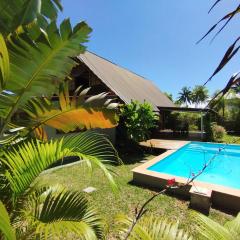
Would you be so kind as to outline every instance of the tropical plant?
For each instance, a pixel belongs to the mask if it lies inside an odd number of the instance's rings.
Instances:
[[[190,89],[190,88],[185,86],[185,88],[184,86],[178,94],[179,95],[177,101],[179,103],[185,104],[187,107],[189,103],[190,105],[192,101],[192,93]]]
[[[123,124],[124,131],[126,131],[128,139],[130,139],[137,143],[141,141],[147,140],[149,138],[150,130],[157,127],[157,122],[159,118],[154,112],[152,107],[149,103],[145,102],[144,103],[140,103],[137,101],[130,101],[132,102],[121,107],[120,112],[121,112],[120,117]]]
[[[237,217],[232,220],[227,222],[223,225],[220,224],[201,214],[193,212],[193,223],[195,223],[197,232],[198,232],[200,239],[209,240],[220,240],[218,239],[225,240],[234,240],[239,239],[240,235],[240,212],[237,216]]]
[[[216,142],[222,142],[223,139],[226,134],[227,134],[225,128],[223,126],[217,125],[214,121],[211,125],[211,128],[213,136],[213,140]]]
[[[45,4],[41,5],[41,1],[21,1],[20,9],[25,9],[25,14],[31,16],[35,16],[31,24],[27,21],[28,25],[20,25],[26,22],[19,18],[19,22],[15,24],[19,27],[12,32],[11,27],[0,36],[1,55],[0,56],[1,81],[0,90],[0,116],[1,120],[0,133],[1,137],[9,127],[9,123],[12,119],[15,113],[20,111],[24,111],[27,103],[31,98],[52,96],[53,93],[58,93],[59,89],[59,84],[64,81],[70,73],[72,68],[77,64],[71,57],[76,56],[84,52],[85,48],[82,44],[87,41],[88,35],[91,31],[87,24],[82,22],[72,28],[69,19],[65,20],[61,23],[59,29],[57,26],[54,13],[54,20],[51,19],[50,23],[45,19],[43,15],[39,15],[39,9],[31,5],[38,4],[43,7]],[[10,14],[8,11],[11,5],[9,1],[1,0],[0,6],[8,6],[1,11],[0,22],[5,20],[4,16]],[[78,118],[84,119],[85,115],[79,115],[82,109],[78,111]],[[15,19],[15,13],[13,10],[9,19]],[[57,0],[53,2],[49,0],[48,4],[60,3]],[[50,6],[49,12],[53,11]],[[94,115],[96,111],[90,112]],[[2,36],[9,34],[5,38]],[[44,8],[44,12],[48,10]]]
[[[218,65],[206,82],[203,84],[205,85],[210,81],[212,80],[214,76],[218,74],[232,59],[238,52],[240,48],[239,42],[240,38],[239,35],[228,48],[225,52],[223,57]],[[213,40],[217,37],[228,24],[239,14],[240,10],[240,4],[237,4],[237,6],[233,11],[229,12],[224,16],[215,24],[210,28],[207,32],[198,42],[199,43],[200,42],[220,26],[219,30],[217,31],[212,39]],[[228,81],[226,85],[218,94],[219,97],[219,95],[223,96],[224,95],[231,89],[238,86],[240,82],[240,80],[239,71],[238,73],[233,74]],[[209,13],[218,5],[223,1],[221,0],[216,0],[212,6],[209,11]]]
[[[149,216],[145,216],[140,219],[140,220],[134,227],[130,233],[127,239],[134,240],[160,240],[158,239],[167,240],[191,240],[192,238],[188,233],[180,229],[179,228],[179,222],[174,222],[174,223],[165,218],[156,217],[156,216],[151,215]],[[132,219],[124,215],[118,215],[116,218],[117,230],[122,238],[120,239],[126,239],[124,237],[129,230],[129,228],[131,225],[133,221]]]
[[[5,205],[9,212],[12,225],[15,229],[17,238],[32,237],[48,239],[52,236],[64,236],[68,233],[71,232],[84,239],[100,239],[104,233],[103,229],[104,223],[96,212],[87,202],[81,192],[73,192],[58,186],[43,186],[36,180],[41,172],[48,168],[54,163],[68,156],[77,156],[82,163],[92,168],[96,166],[101,168],[115,190],[116,185],[110,172],[105,164],[117,160],[117,154],[108,140],[101,135],[89,131],[73,136],[68,136],[58,140],[52,140],[48,142],[41,142],[37,140],[26,141],[10,149],[4,153],[0,160],[1,164],[2,174],[0,181],[1,193],[0,199]],[[2,221],[7,221],[5,215],[1,215]]]
[[[79,191],[75,192],[65,189],[60,186],[41,186],[37,179],[41,172],[50,167],[54,163],[61,161],[66,157],[78,157],[80,162],[92,168],[97,165],[109,180],[114,190],[117,188],[112,175],[106,164],[117,161],[117,154],[110,142],[103,136],[90,131],[56,140],[47,140],[43,126],[50,126],[68,132],[77,128],[86,129],[93,127],[112,127],[116,125],[114,104],[104,98],[106,94],[101,94],[85,100],[87,90],[77,90],[71,99],[68,94],[67,83],[72,68],[77,64],[72,58],[84,52],[85,48],[82,44],[87,41],[91,29],[84,21],[72,28],[69,20],[64,20],[59,27],[56,21],[58,9],[63,9],[59,0],[24,0],[14,1],[0,0],[0,95],[0,138],[1,142],[0,157],[0,239],[4,236],[8,239],[23,239],[42,238],[47,239],[69,237],[65,235],[71,233],[81,239],[101,239],[103,235],[103,221]],[[51,101],[51,95],[60,93],[58,103]],[[33,131],[40,140],[33,138]]]
[[[197,107],[198,105],[206,102],[209,96],[208,94],[208,90],[205,86],[197,85],[196,85],[192,91],[192,102],[196,104]]]
[[[107,93],[103,93],[87,98],[85,97],[90,89],[83,89],[80,87],[76,89],[74,94],[70,99],[69,95],[68,84],[65,83],[60,85],[58,97],[57,101],[52,101],[47,97],[31,99],[25,106],[23,110],[26,114],[25,119],[16,121],[23,126],[28,127],[30,131],[34,131],[37,137],[40,138],[47,139],[47,134],[43,127],[48,126],[67,133],[79,129],[106,128],[111,128],[117,125],[117,116],[114,114],[117,104],[106,98]]]

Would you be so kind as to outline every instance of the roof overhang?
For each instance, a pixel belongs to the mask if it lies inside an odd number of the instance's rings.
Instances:
[[[196,108],[180,107],[164,107],[158,106],[158,109],[161,113],[161,111],[170,112],[176,111],[177,112],[194,112],[205,113],[209,112],[216,113],[215,111],[209,108]]]

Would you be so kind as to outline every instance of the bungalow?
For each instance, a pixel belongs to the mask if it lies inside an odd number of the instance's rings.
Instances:
[[[158,111],[158,107],[174,107],[174,104],[150,81],[141,76],[136,74],[105,59],[93,53],[87,51],[83,54],[78,56],[77,58],[79,61],[79,65],[73,69],[72,76],[75,81],[72,81],[72,85],[70,89],[75,90],[79,85],[83,85],[87,87],[93,87],[89,94],[96,94],[102,92],[109,92],[109,97],[117,98],[119,102],[124,103],[129,103],[133,100],[137,100],[140,102],[147,101],[153,106],[154,110]]]
[[[150,81],[141,76],[134,73],[93,53],[87,51],[83,54],[79,55],[76,59],[78,61],[78,65],[73,68],[71,75],[73,79],[70,83],[69,90],[70,88],[70,96],[77,87],[81,85],[84,87],[92,87],[88,93],[89,96],[97,94],[103,92],[108,92],[108,98],[114,99],[120,103],[125,103],[127,104],[131,102],[131,100],[137,100],[140,102],[144,102],[144,100],[150,103],[155,111],[158,111],[158,107],[174,107],[173,102],[167,97]],[[109,135],[114,142],[115,134],[115,129],[104,129],[103,132]]]

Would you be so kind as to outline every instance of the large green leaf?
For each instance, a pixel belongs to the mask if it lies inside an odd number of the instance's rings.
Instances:
[[[92,207],[90,207],[86,199],[84,198],[82,193],[77,191],[69,191],[58,186],[49,188],[41,194],[34,197],[30,196],[26,211],[25,209],[23,219],[28,222],[28,224],[36,229],[36,236],[42,239],[54,239],[56,236],[58,239],[67,238],[75,234],[77,239],[88,239],[86,240],[101,239],[103,236],[103,229],[104,223],[103,221]]]
[[[101,135],[93,132],[85,132],[76,136],[69,136],[60,140],[56,140],[44,143],[37,141],[36,142],[32,141],[23,143],[16,147],[12,147],[12,151],[6,151],[2,157],[1,162],[9,169],[4,173],[12,192],[12,195],[14,199],[19,196],[24,194],[39,174],[57,161],[67,156],[77,156],[90,167],[95,166],[101,168],[105,175],[109,180],[113,187],[116,188],[116,185],[110,172],[104,164],[112,161],[117,162],[118,157],[116,152],[109,141]]]
[[[208,240],[234,240],[239,239],[240,227],[239,229],[240,224],[239,223],[240,220],[239,215],[234,221],[230,222],[229,222],[224,226],[220,224],[201,214],[193,212],[192,214],[193,216],[194,221],[196,224],[196,229],[199,234],[199,238],[201,239]]]
[[[41,14],[46,17],[52,20],[57,19],[58,9],[63,10],[61,5],[60,0],[13,0],[15,1],[9,0],[0,0],[0,25],[1,33],[6,36],[10,33],[14,32],[19,26],[28,24],[35,20],[39,14]]]
[[[0,237],[2,240],[1,236],[5,238],[3,239],[10,240],[15,240],[16,238],[14,230],[11,225],[10,220],[10,218],[6,209],[2,202],[0,200]]]
[[[103,93],[86,99],[86,95],[89,89],[84,89],[78,88],[72,97],[69,97],[68,85],[66,84],[60,87],[58,102],[54,101],[54,102],[49,99],[43,98],[36,98],[30,101],[23,109],[29,116],[22,124],[27,127],[41,131],[37,128],[45,126],[49,126],[62,131],[66,133],[78,129],[106,128],[110,128],[115,127],[117,123],[117,119],[116,110],[117,104],[113,103],[109,100],[105,98],[107,94]]]
[[[167,240],[192,240],[192,238],[187,232],[180,229],[179,230],[179,226],[178,222],[171,223],[167,219],[156,217],[152,215],[150,216],[145,216],[140,219],[134,227],[131,232],[128,238],[128,239],[133,240],[160,240],[158,239]],[[133,221],[132,219],[124,215],[118,215],[116,218],[117,230],[121,234],[119,234],[121,237],[125,237],[127,232],[129,231],[131,224],[132,226]]]
[[[0,117],[4,118],[5,124],[4,128],[8,122],[15,111],[26,103],[32,96],[50,95],[56,92],[58,84],[68,76],[75,63],[70,57],[75,56],[83,52],[86,48],[80,43],[87,42],[88,35],[91,30],[86,23],[82,22],[72,29],[69,20],[66,20],[61,23],[59,32],[55,22],[53,22],[46,28],[46,32],[42,32],[34,42],[25,31],[19,35],[13,34],[9,37],[8,44],[10,59],[10,65],[11,69],[10,73],[10,77],[6,85],[5,91],[2,92],[0,96]]]
[[[5,85],[8,80],[10,71],[9,57],[7,47],[4,39],[1,33],[0,34],[0,92],[4,89]]]

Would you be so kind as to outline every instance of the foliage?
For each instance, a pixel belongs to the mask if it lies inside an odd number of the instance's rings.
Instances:
[[[240,144],[240,136],[232,135],[228,135],[230,134],[226,135],[225,135],[223,139],[223,142],[226,143],[230,144],[234,143],[235,144]]]
[[[37,17],[44,16],[50,20],[54,20],[57,18],[58,10],[62,10],[62,6],[60,0],[34,0],[30,1],[26,0],[11,1],[5,0],[1,0],[0,3],[1,16],[0,19],[0,28],[2,33],[6,36],[11,33],[17,29],[32,23]]]
[[[213,122],[211,125],[212,132],[213,136],[213,140],[217,142],[222,142],[225,135],[226,135],[226,131],[225,128]]]
[[[125,105],[121,108],[121,112],[120,116],[127,134],[127,137],[132,140],[136,142],[138,142],[146,140],[149,138],[150,130],[157,127],[157,122],[159,118],[153,111],[152,107],[148,102],[140,103],[137,101],[131,101],[131,103]]]
[[[152,215],[148,216],[146,216],[142,218],[141,219],[135,226],[132,231],[128,239],[133,240],[146,240],[144,239],[152,240],[156,240],[160,239],[167,240],[191,240],[192,238],[189,234],[184,231],[179,229],[179,223],[177,222],[172,223],[168,220],[164,218],[157,217]],[[124,215],[119,215],[116,217],[116,221],[119,226],[120,236],[124,236],[128,230],[132,222],[132,219]]]
[[[224,55],[216,68],[208,79],[205,83],[204,85],[205,85],[210,81],[228,64],[229,64],[232,59],[238,52],[240,48],[239,42],[240,38],[238,35],[237,37],[224,53]],[[240,5],[238,4],[236,8],[233,11],[229,12],[213,25],[207,32],[198,42],[198,43],[208,36],[214,31],[221,25],[222,25],[219,29],[215,34],[212,40],[221,33],[224,28],[234,19],[236,18],[240,11]],[[233,74],[228,81],[226,85],[218,94],[218,96],[224,96],[228,91],[236,86],[238,86],[240,82],[240,81],[239,71],[238,73]],[[215,2],[209,11],[210,12],[218,5],[223,1],[221,0],[216,0]]]
[[[92,169],[94,166],[100,168],[108,179],[115,190],[116,185],[110,172],[105,164],[113,161],[116,162],[118,158],[116,153],[109,141],[99,134],[87,132],[73,136],[69,136],[59,140],[53,140],[49,142],[30,141],[8,150],[1,158],[1,163],[4,167],[3,176],[0,183],[1,189],[5,194],[1,195],[1,199],[6,206],[11,210],[11,218],[12,222],[18,222],[13,226],[17,227],[16,231],[17,237],[31,235],[40,236],[47,239],[51,236],[60,234],[60,236],[68,232],[72,232],[85,239],[97,239],[101,238],[103,233],[103,222],[96,212],[87,202],[79,191],[73,192],[60,187],[52,186],[48,184],[40,188],[35,181],[41,172],[49,167],[60,159],[67,156],[76,156],[80,158],[81,162]]]
[[[3,237],[7,240],[15,240],[16,238],[15,232],[10,222],[10,218],[6,209],[2,202],[0,200],[0,238]]]
[[[115,113],[116,103],[112,103],[111,100],[106,100],[106,93],[102,93],[92,97],[85,99],[89,89],[81,89],[81,87],[77,89],[74,94],[70,99],[69,95],[68,84],[60,84],[59,94],[59,98],[57,102],[55,100],[54,102],[47,98],[35,98],[28,102],[24,109],[27,114],[26,118],[21,125],[35,130],[37,137],[39,132],[45,136],[47,134],[44,130],[44,126],[49,126],[67,133],[76,129],[106,128],[111,128],[117,125],[117,117]]]
[[[211,125],[212,121],[212,115],[209,111],[205,116],[203,120],[204,120],[204,129],[206,133],[205,140],[208,141],[213,141],[213,133]]]
[[[185,86],[185,88],[184,86],[178,94],[179,96],[177,100],[178,103],[182,103],[186,105],[187,107],[189,103],[190,105],[192,101],[192,93],[190,88]]]
[[[199,113],[181,112],[176,112],[169,114],[166,118],[166,127],[167,129],[171,129],[174,131],[196,131],[200,129],[200,117],[201,117]]]
[[[192,102],[196,104],[197,105],[201,104],[202,103],[206,102],[206,100],[207,100],[209,96],[208,94],[208,90],[205,86],[197,85],[193,88],[192,93]]]
[[[54,163],[61,161],[66,157],[77,157],[82,164],[86,164],[91,169],[95,167],[100,168],[115,191],[117,187],[107,164],[117,161],[118,156],[111,143],[103,136],[90,131],[56,140],[47,141],[45,137],[40,140],[33,138],[32,132],[42,132],[44,137],[43,125],[48,125],[67,132],[77,128],[86,129],[93,127],[112,127],[116,125],[115,116],[115,111],[111,110],[117,106],[105,99],[106,93],[84,100],[87,90],[77,90],[73,98],[69,98],[67,86],[72,68],[77,64],[72,58],[86,51],[83,44],[87,41],[91,28],[84,22],[78,23],[75,27],[71,26],[69,19],[64,20],[59,26],[57,22],[58,9],[63,9],[59,0],[24,0],[12,1],[0,0],[0,27],[1,31],[0,36],[0,138],[1,142],[0,157],[0,213],[0,226],[1,234],[10,239],[28,239],[37,239],[68,238],[67,234],[72,234],[81,239],[102,239],[104,224],[94,208],[92,208],[79,190],[74,192],[61,187],[48,184],[40,188],[36,181],[40,174]],[[58,104],[51,102],[51,95],[59,93],[59,100]],[[66,80],[66,86],[62,85]]]
[[[30,18],[35,15],[34,21],[27,25],[22,25],[25,21],[16,22],[17,26],[21,25],[18,29],[14,29],[13,32],[8,32],[8,36],[4,38],[3,35],[0,35],[0,68],[1,72],[0,77],[0,122],[2,123],[0,127],[0,138],[9,128],[9,124],[13,119],[15,113],[19,112],[28,111],[29,101],[33,99],[38,102],[35,106],[38,110],[42,108],[46,110],[46,102],[36,99],[43,96],[48,97],[55,93],[58,94],[59,90],[59,84],[63,82],[71,72],[71,70],[76,64],[72,57],[76,56],[84,52],[85,48],[83,44],[88,40],[88,36],[92,29],[84,22],[81,22],[72,28],[69,19],[64,20],[58,29],[55,17],[53,13],[51,1],[49,0],[42,4],[40,0],[30,1],[21,1],[19,8],[27,7],[25,14],[32,14]],[[103,103],[92,107],[91,111],[88,111],[88,116],[94,119],[96,116],[95,127],[110,121],[103,116],[99,118],[100,110],[104,110],[103,100],[99,102]],[[0,0],[0,6],[6,5],[0,18],[6,15],[9,19],[13,19],[15,15],[15,11],[8,12],[9,8],[13,7],[14,3],[4,0]],[[43,15],[39,15],[39,9],[27,4],[40,4],[44,12],[49,14],[54,17],[50,22],[45,19]],[[108,124],[109,128],[115,126],[115,115],[114,111],[106,110],[106,114],[110,119],[111,124]],[[86,111],[79,107],[75,108],[75,112],[81,120],[86,116]],[[70,104],[76,103],[76,101],[71,102],[66,97],[65,101],[61,99],[61,110],[68,108]],[[81,127],[87,123],[79,120],[74,122],[70,129]],[[58,123],[66,117],[66,111],[65,114],[58,115]],[[48,2],[51,6],[48,8],[44,4]],[[98,118],[102,123],[96,124]],[[55,0],[54,3],[59,3]],[[15,21],[19,20],[16,17]]]
[[[201,238],[199,239],[210,240],[220,240],[218,239],[227,240],[232,240],[239,239],[240,233],[240,213],[238,214],[236,218],[231,221],[226,222],[224,225],[222,225],[201,214],[195,213],[193,213],[194,221],[195,225],[196,223],[197,230]]]

